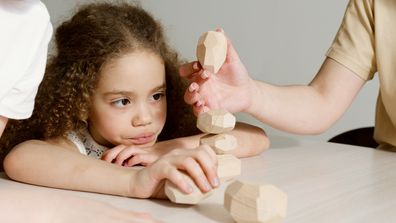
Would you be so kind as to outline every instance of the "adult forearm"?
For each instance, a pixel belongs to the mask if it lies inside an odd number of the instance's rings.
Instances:
[[[251,84],[253,102],[247,111],[249,113],[261,121],[281,130],[301,134],[317,134],[322,132],[329,128],[336,120],[338,120],[350,105],[366,81],[341,64],[329,58],[327,58],[322,65],[318,73],[308,86],[285,86],[283,87],[270,85],[263,82],[255,81]]]
[[[262,128],[244,123],[237,122],[234,129],[226,134],[232,134],[236,138],[238,143],[238,147],[234,150],[233,150],[232,154],[238,157],[247,157],[259,154],[260,153],[269,147],[269,140],[266,135]],[[193,149],[198,147],[200,143],[200,138],[207,134],[200,134],[166,141],[158,143],[156,149],[163,149],[167,152],[176,148],[188,148]]]
[[[275,128],[292,133],[303,134],[317,134],[322,132],[331,126],[336,121],[340,114],[334,112],[331,101],[329,101],[314,88],[310,86],[276,86],[261,82],[255,81],[252,105],[247,112],[259,120]]]
[[[237,122],[234,130],[228,133],[234,136],[237,140],[237,148],[231,152],[232,154],[240,158],[253,156],[259,154],[269,147],[270,142],[264,130],[259,127],[251,125],[245,123]]]

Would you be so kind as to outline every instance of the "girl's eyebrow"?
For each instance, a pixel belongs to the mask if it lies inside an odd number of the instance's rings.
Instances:
[[[152,89],[154,90],[151,91],[156,91],[161,90],[166,88],[166,83],[163,83],[163,84]]]
[[[130,91],[120,90],[116,90],[117,89],[107,92],[104,93],[105,96],[114,95],[122,95],[133,96],[137,93]],[[166,87],[166,83],[164,83],[159,86],[155,87],[151,90],[153,92],[167,88]]]

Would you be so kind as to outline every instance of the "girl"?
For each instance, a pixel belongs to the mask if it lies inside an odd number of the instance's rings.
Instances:
[[[19,181],[46,186],[143,198],[152,197],[164,197],[162,185],[164,178],[170,180],[186,193],[192,192],[191,186],[184,181],[179,170],[183,170],[190,174],[199,188],[204,192],[218,186],[218,180],[216,174],[216,156],[208,146],[199,146],[198,140],[201,135],[190,136],[198,132],[195,127],[196,119],[183,100],[184,87],[177,74],[178,58],[165,42],[161,26],[146,12],[140,8],[125,4],[117,5],[102,3],[86,5],[68,21],[64,22],[56,31],[57,54],[49,61],[44,79],[39,89],[32,118],[25,121],[13,121],[6,129],[2,148],[9,149],[14,147],[4,160],[4,168],[9,177]],[[238,138],[240,147],[235,155],[246,156],[257,154],[268,147],[268,139],[261,129],[240,123],[232,133]],[[145,168],[138,167],[126,168],[109,162],[126,165],[145,164]],[[103,159],[110,162],[99,161],[105,151]]]

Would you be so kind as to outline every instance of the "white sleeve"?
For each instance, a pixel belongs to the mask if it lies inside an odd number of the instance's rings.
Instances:
[[[0,115],[14,119],[21,119],[30,117],[34,106],[34,100],[39,85],[43,77],[46,65],[48,45],[52,35],[52,25],[51,25],[48,12],[44,4],[37,0],[2,0],[0,4],[0,27],[2,34],[0,37]]]

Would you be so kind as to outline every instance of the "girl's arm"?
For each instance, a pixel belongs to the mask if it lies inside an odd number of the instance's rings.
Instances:
[[[64,139],[46,141],[32,140],[24,142],[16,146],[6,157],[4,161],[4,168],[6,173],[10,178],[27,183],[58,188],[76,190],[96,192],[117,195],[126,196],[130,195],[130,182],[134,177],[135,171],[124,168],[85,156],[79,153],[72,143]]]
[[[200,189],[205,192],[218,185],[217,183],[216,164],[217,160],[215,155],[211,149],[206,147],[201,147],[194,150],[175,150],[153,163],[150,167],[142,168],[129,168],[123,167],[99,160],[80,154],[70,141],[63,139],[44,141],[32,140],[24,142],[16,146],[6,157],[4,163],[4,168],[8,176],[15,180],[38,185],[58,188],[93,192],[131,197],[145,198],[152,197],[164,198],[163,189],[163,180],[168,179],[180,188],[183,192],[188,193],[191,186],[187,184],[182,175],[178,170],[183,170],[190,174],[190,175]]]

